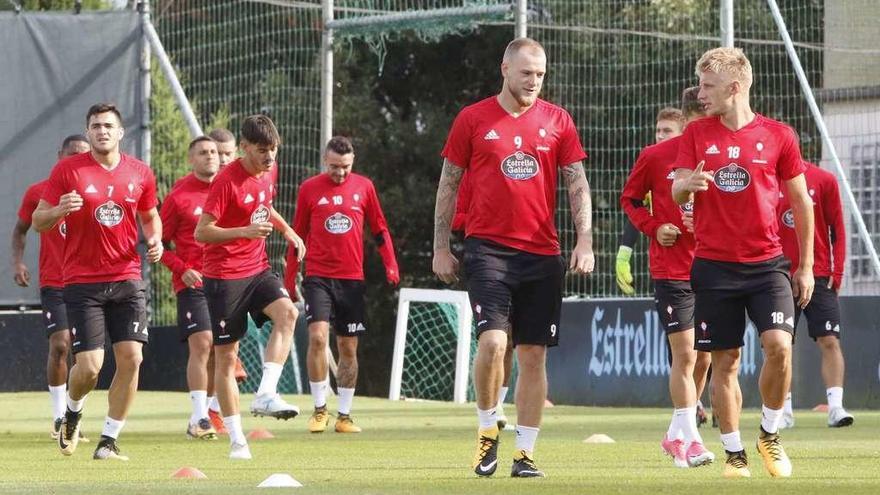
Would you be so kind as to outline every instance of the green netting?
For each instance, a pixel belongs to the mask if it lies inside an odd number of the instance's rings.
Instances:
[[[270,321],[258,329],[252,319],[248,318],[248,332],[240,342],[239,355],[248,374],[248,378],[238,385],[242,393],[253,393],[258,390],[262,374],[262,366],[265,347],[268,341],[272,326]],[[303,394],[296,351],[294,346],[289,358],[285,362],[278,385],[278,393]]]
[[[459,314],[454,303],[410,302],[406,342],[401,383],[401,397],[423,399],[453,401]],[[474,325],[471,327],[471,345],[468,369],[472,371],[477,344]],[[507,401],[512,403],[517,375],[517,369],[515,359]],[[467,401],[475,401],[475,393],[472,379],[468,381]]]
[[[453,399],[454,388],[456,349],[458,322],[458,315],[455,304],[411,302],[409,315],[401,385],[401,397],[449,401]]]

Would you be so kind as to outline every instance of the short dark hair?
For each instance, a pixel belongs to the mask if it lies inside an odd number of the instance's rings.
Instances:
[[[188,151],[192,151],[197,144],[201,142],[208,142],[215,143],[215,140],[210,137],[202,135],[197,137],[190,142],[188,147]]]
[[[65,150],[71,143],[76,142],[83,142],[88,143],[88,139],[84,136],[80,134],[74,134],[66,137],[63,141],[61,147],[62,150]]]
[[[235,135],[229,130],[225,128],[217,128],[212,130],[208,133],[208,137],[209,137],[216,142],[220,143],[223,142],[235,141],[236,139]]]
[[[681,109],[682,113],[686,119],[694,115],[705,115],[705,110],[703,104],[699,102],[698,96],[699,90],[699,86],[692,86],[694,87],[689,87],[683,90],[681,100]]]
[[[242,139],[254,144],[268,146],[279,145],[281,141],[280,136],[276,127],[272,120],[266,115],[259,114],[246,117],[242,123],[240,135]]]
[[[352,142],[348,137],[337,135],[330,139],[325,147],[325,155],[329,150],[340,155],[344,155],[354,153],[354,148]]]
[[[88,126],[91,116],[95,115],[109,112],[114,114],[117,118],[121,127],[122,123],[122,117],[120,112],[114,104],[110,103],[98,103],[91,106],[88,111],[86,118],[86,125]]]

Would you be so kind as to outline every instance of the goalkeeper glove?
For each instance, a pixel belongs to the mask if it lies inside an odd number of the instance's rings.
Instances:
[[[619,287],[624,294],[629,296],[634,294],[633,279],[630,261],[632,254],[632,248],[625,246],[620,246],[616,258],[616,262],[615,266],[617,283]]]

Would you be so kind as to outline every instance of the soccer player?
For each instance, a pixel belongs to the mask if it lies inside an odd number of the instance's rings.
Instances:
[[[635,226],[651,239],[649,250],[649,265],[655,288],[654,298],[661,324],[666,331],[670,351],[672,355],[669,382],[670,395],[674,406],[672,420],[661,444],[664,451],[673,458],[674,466],[682,468],[695,467],[711,463],[715,455],[706,449],[697,428],[697,400],[705,382],[706,367],[702,365],[700,378],[694,375],[698,356],[706,363],[711,359],[708,353],[699,353],[694,348],[694,294],[689,281],[695,242],[692,234],[687,231],[682,221],[682,213],[693,206],[689,203],[681,207],[672,200],[671,189],[680,137],[676,136],[642,150],[624,187],[620,201],[624,211]],[[697,99],[699,88],[687,88],[682,94],[682,108],[686,119],[685,124],[705,116]],[[643,199],[647,194],[651,194],[652,206],[650,211],[644,205]],[[701,381],[700,388],[695,384],[697,380]],[[680,431],[683,439],[677,438]]]
[[[40,234],[39,269],[40,298],[49,344],[47,364],[47,378],[54,420],[51,437],[57,439],[66,406],[68,366],[70,343],[69,325],[63,299],[63,278],[62,267],[64,252],[64,222],[60,222],[58,227]],[[33,213],[41,198],[48,180],[43,180],[32,185],[25,192],[18,214],[18,219],[12,233],[11,250],[12,264],[15,283],[22,287],[28,287],[30,283],[30,273],[23,259],[27,233],[31,226]],[[60,160],[66,157],[90,151],[87,138],[81,135],[72,135],[65,138],[56,158]],[[80,431],[80,441],[88,442]]]
[[[495,408],[498,428],[502,431],[506,426],[508,421],[503,409],[504,405],[509,389],[509,385],[512,374],[513,360],[513,344],[508,331],[508,338],[503,361],[504,367],[503,376]],[[461,233],[463,239],[466,228],[468,211],[470,206],[472,191],[472,187],[468,179],[469,175],[465,172],[462,177],[456,200],[455,211],[451,228],[452,232]]]
[[[73,455],[78,443],[80,422],[85,397],[95,386],[104,361],[105,333],[109,334],[116,363],[116,369],[109,392],[109,408],[100,440],[93,455],[94,459],[129,459],[119,453],[117,439],[123,427],[136,393],[143,346],[148,340],[146,314],[145,285],[141,277],[141,261],[137,250],[139,221],[147,246],[146,258],[151,264],[159,261],[163,253],[161,221],[156,208],[156,181],[148,165],[118,150],[124,132],[120,113],[113,104],[99,103],[89,108],[86,118],[88,138],[92,151],[63,159],[54,167],[33,218],[34,228],[41,233],[56,228],[62,220],[66,226],[64,257],[64,300],[71,329],[73,352],[77,355],[68,380],[67,410],[62,421],[58,442],[63,455]]]
[[[791,378],[791,350],[795,311],[793,301],[805,308],[813,293],[813,214],[803,175],[804,169],[795,132],[786,125],[751,111],[748,94],[752,81],[752,66],[740,48],[715,48],[704,53],[695,67],[700,83],[699,98],[710,117],[690,123],[681,138],[672,193],[679,205],[693,200],[696,245],[690,280],[695,293],[696,348],[712,353],[713,383],[713,409],[719,420],[721,440],[727,455],[724,477],[750,477],[750,473],[739,430],[741,398],[737,375],[744,333],[746,311],[758,330],[764,357],[759,383],[763,406],[757,450],[772,477],[790,477],[792,466],[779,439],[778,428]],[[801,254],[799,266],[792,277],[777,234],[776,206],[783,183],[791,202],[793,218]]]
[[[219,170],[218,145],[208,136],[200,136],[190,142],[187,157],[193,171],[176,182],[162,204],[160,214],[163,226],[163,241],[168,245],[173,243],[173,247],[165,250],[161,261],[172,271],[172,284],[177,297],[177,309],[180,340],[187,343],[189,352],[186,375],[192,406],[192,410],[186,433],[189,439],[217,439],[217,433],[208,417],[208,392],[213,390],[213,373],[211,321],[202,281],[203,245],[194,240],[194,230],[203,210],[210,186]]]
[[[809,336],[819,345],[822,360],[821,369],[828,402],[828,426],[833,428],[853,425],[854,417],[843,408],[844,358],[839,344],[840,332],[840,310],[838,296],[844,273],[846,250],[846,233],[837,180],[833,174],[811,163],[805,163],[806,169],[804,176],[813,205],[815,226],[814,249],[814,273],[816,277],[816,284],[812,299],[803,311],[807,319]],[[783,190],[777,208],[783,252],[793,265],[798,266],[799,258],[797,238],[787,195]],[[794,423],[790,394],[786,399],[781,427],[792,427]],[[801,314],[800,310],[796,308],[795,327]]]
[[[237,148],[235,136],[232,132],[224,128],[216,128],[209,132],[208,137],[215,141],[217,145],[220,165],[221,168],[226,166],[236,159],[236,152]]]
[[[507,344],[507,334],[510,330],[520,369],[515,397],[517,408],[516,442],[511,477],[540,477],[545,474],[536,467],[533,456],[547,390],[545,360],[547,347],[557,345],[565,263],[562,259],[555,224],[557,179],[561,173],[567,186],[578,239],[568,267],[576,274],[592,273],[594,265],[590,193],[582,162],[586,157],[571,117],[565,110],[538,98],[546,71],[546,55],[540,43],[528,38],[517,38],[507,46],[501,65],[503,85],[499,94],[462,109],[454,121],[442,154],[444,161],[436,199],[433,271],[446,284],[457,280],[458,261],[450,252],[449,239],[458,187],[465,169],[475,190],[467,217],[464,261],[470,301],[476,316],[478,341],[474,370],[479,424],[477,453],[472,467],[478,476],[491,476],[497,468],[498,427],[495,407],[503,374],[503,358]]]
[[[295,417],[300,411],[294,406],[286,403],[277,392],[277,384],[289,352],[298,313],[281,281],[270,269],[265,245],[267,237],[274,228],[282,232],[288,242],[295,245],[301,257],[306,253],[302,241],[271,205],[275,194],[275,159],[281,139],[272,120],[264,115],[254,115],[244,119],[241,131],[241,148],[244,155],[223,168],[211,185],[203,211],[195,230],[195,240],[206,244],[202,274],[211,319],[215,357],[215,386],[231,444],[230,459],[251,459],[251,454],[242,429],[237,385],[234,376],[239,341],[246,333],[249,313],[259,327],[269,319],[274,323],[265,351],[263,370],[260,386],[250,408],[254,415],[287,419]]]
[[[619,240],[619,247],[615,262],[616,279],[618,286],[625,295],[630,296],[635,293],[631,265],[631,256],[639,235],[639,230],[632,224],[628,218],[624,218],[624,225]],[[664,107],[658,113],[655,120],[655,144],[680,135],[683,129],[684,121],[681,110],[670,107]],[[651,197],[649,195],[644,198],[644,202],[650,206]]]
[[[235,160],[237,148],[236,139],[233,133],[225,128],[215,128],[209,132],[208,137],[212,139],[216,144],[218,152],[220,169],[224,167]],[[208,385],[208,416],[212,425],[218,434],[227,434],[220,412],[220,405],[214,392],[213,381],[213,373],[211,372]],[[235,377],[238,382],[242,382],[246,380],[248,375],[239,357],[236,355],[235,372]],[[210,355],[208,364],[209,370],[213,370],[214,366],[214,356],[212,351]]]
[[[399,270],[386,220],[373,184],[367,177],[352,172],[355,156],[352,142],[344,136],[333,136],[326,145],[323,156],[325,172],[303,181],[299,189],[293,229],[302,235],[307,246],[306,277],[302,283],[309,334],[307,361],[311,392],[315,409],[307,425],[311,433],[322,433],[328,426],[327,390],[329,386],[327,353],[330,327],[334,329],[339,359],[336,376],[339,400],[335,431],[341,433],[357,433],[362,430],[352,421],[351,410],[358,373],[357,349],[359,338],[366,333],[365,314],[365,289],[363,263],[363,235],[365,224],[369,226],[385,268],[387,282],[393,286],[399,283]],[[285,283],[289,292],[295,292],[298,268],[297,253],[292,245],[288,250]]]

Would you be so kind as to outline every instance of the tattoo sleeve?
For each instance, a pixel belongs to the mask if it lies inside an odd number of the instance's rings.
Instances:
[[[571,213],[577,235],[580,240],[583,235],[585,240],[591,240],[592,220],[592,209],[589,185],[582,162],[577,162],[566,166],[561,169],[563,177],[568,193],[570,203]]]
[[[434,250],[449,248],[449,240],[451,233],[451,228],[459,186],[464,173],[464,169],[445,159],[444,160],[442,171],[438,187],[435,208],[434,243]]]

